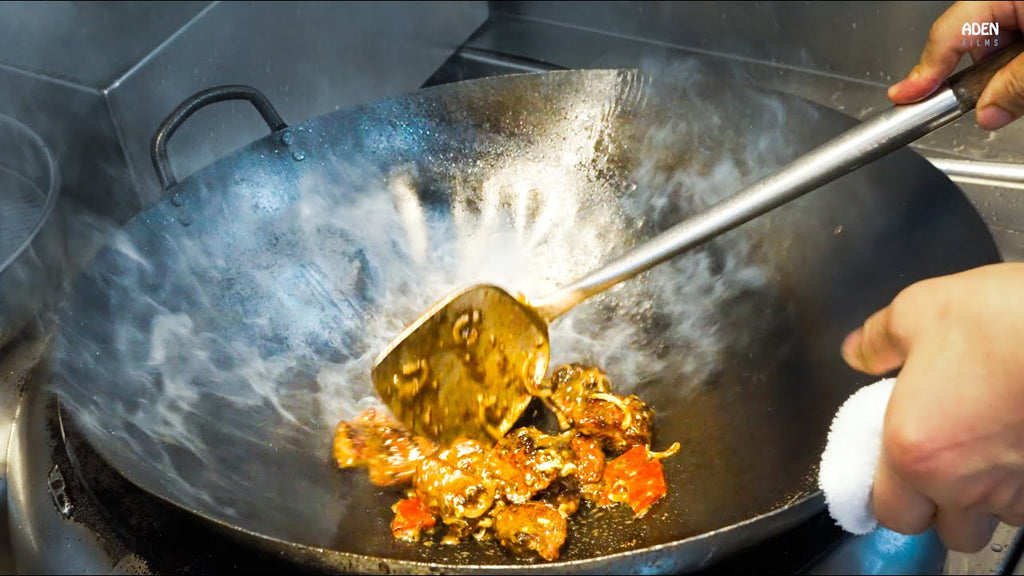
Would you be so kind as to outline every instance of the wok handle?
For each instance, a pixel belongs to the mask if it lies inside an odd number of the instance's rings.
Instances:
[[[224,85],[203,90],[186,99],[162,121],[152,139],[151,156],[157,176],[164,191],[176,185],[177,181],[171,169],[167,154],[167,142],[183,123],[198,110],[214,103],[230,100],[247,100],[253,105],[273,132],[286,128],[287,125],[264,94],[255,88],[247,85]]]
[[[952,76],[946,81],[950,88],[956,96],[964,112],[972,110],[976,105],[985,87],[998,71],[1024,51],[1024,41],[1019,41]]]
[[[892,107],[805,154],[732,196],[676,225],[587,276],[543,299],[532,301],[531,305],[542,318],[551,321],[581,302],[647,270],[681,253],[804,195],[831,181],[908,144],[962,116],[974,107],[984,87],[998,70],[1024,50],[1024,42],[1019,42],[949,78],[939,90],[920,102]]]

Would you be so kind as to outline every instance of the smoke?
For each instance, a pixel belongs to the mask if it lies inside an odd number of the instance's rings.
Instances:
[[[393,337],[433,303],[453,290],[478,282],[493,283],[532,299],[545,296],[767,172],[781,161],[782,106],[763,94],[726,106],[712,97],[719,88],[683,71],[659,75],[609,71],[503,79],[439,89],[323,117],[291,129],[292,139],[267,138],[216,164],[180,187],[173,200],[144,213],[115,235],[86,272],[64,310],[56,347],[55,388],[102,454],[137,482],[183,505],[270,535],[336,547],[336,523],[359,491],[350,484],[337,499],[340,483],[329,462],[331,434],[336,423],[377,402],[369,377],[372,361]],[[744,227],[579,306],[551,326],[552,364],[580,361],[600,365],[623,391],[637,390],[653,378],[671,373],[681,392],[713,383],[716,367],[747,344],[728,323],[770,323],[775,310],[734,307],[747,296],[772,294],[771,257],[756,240],[761,224]]]

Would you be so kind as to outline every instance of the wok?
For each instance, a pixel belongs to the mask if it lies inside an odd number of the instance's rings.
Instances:
[[[854,124],[851,118],[796,97],[690,74],[597,69],[510,76],[440,86],[286,126],[255,90],[214,89],[183,103],[157,135],[155,159],[169,199],[140,214],[118,231],[78,280],[60,316],[52,380],[66,410],[96,450],[130,482],[240,537],[318,568],[349,571],[451,572],[489,570],[660,572],[695,570],[823,511],[814,473],[830,419],[841,402],[867,379],[844,366],[838,352],[843,335],[915,280],[998,261],[998,253],[981,219],[949,179],[908,149],[889,155],[574,309],[552,327],[552,363],[591,362],[603,367],[619,387],[644,397],[656,410],[654,450],[679,440],[682,451],[664,462],[670,495],[639,521],[614,508],[575,517],[560,561],[549,563],[509,555],[491,542],[448,547],[395,542],[387,530],[398,491],[372,487],[362,472],[335,470],[329,456],[333,424],[375,401],[368,374],[372,360],[389,339],[431,303],[458,286],[484,281],[538,295],[676,223]],[[256,104],[274,132],[176,183],[166,162],[166,139],[192,111],[212,100],[243,96]]]

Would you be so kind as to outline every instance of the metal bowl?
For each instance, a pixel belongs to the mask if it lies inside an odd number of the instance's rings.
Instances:
[[[60,245],[55,226],[49,226],[58,196],[57,175],[53,156],[39,136],[25,125],[8,116],[0,114],[0,347],[7,344],[55,294],[60,279],[59,256]]]

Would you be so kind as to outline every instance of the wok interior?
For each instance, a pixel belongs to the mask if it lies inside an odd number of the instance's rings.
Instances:
[[[127,478],[164,499],[217,521],[262,536],[330,551],[445,564],[530,564],[491,545],[433,547],[395,542],[387,529],[400,491],[370,487],[362,471],[337,471],[329,458],[333,424],[374,401],[368,372],[374,356],[405,324],[454,288],[485,280],[536,298],[703,208],[851,125],[851,119],[796,98],[713,80],[629,71],[574,71],[498,78],[449,85],[318,118],[292,128],[291,145],[273,135],[224,158],[176,186],[173,199],[142,214],[121,230],[80,279],[62,317],[55,359],[56,389],[93,446]],[[843,399],[869,379],[846,369],[837,352],[843,335],[912,281],[997,259],[983,224],[953,185],[921,159],[906,151],[885,158],[581,306],[551,325],[552,364],[576,361],[598,364],[621,390],[635,392],[656,410],[655,450],[679,440],[683,449],[664,463],[670,495],[640,521],[614,509],[575,517],[562,560],[577,560],[675,542],[753,518],[815,492],[815,468],[831,416]]]

